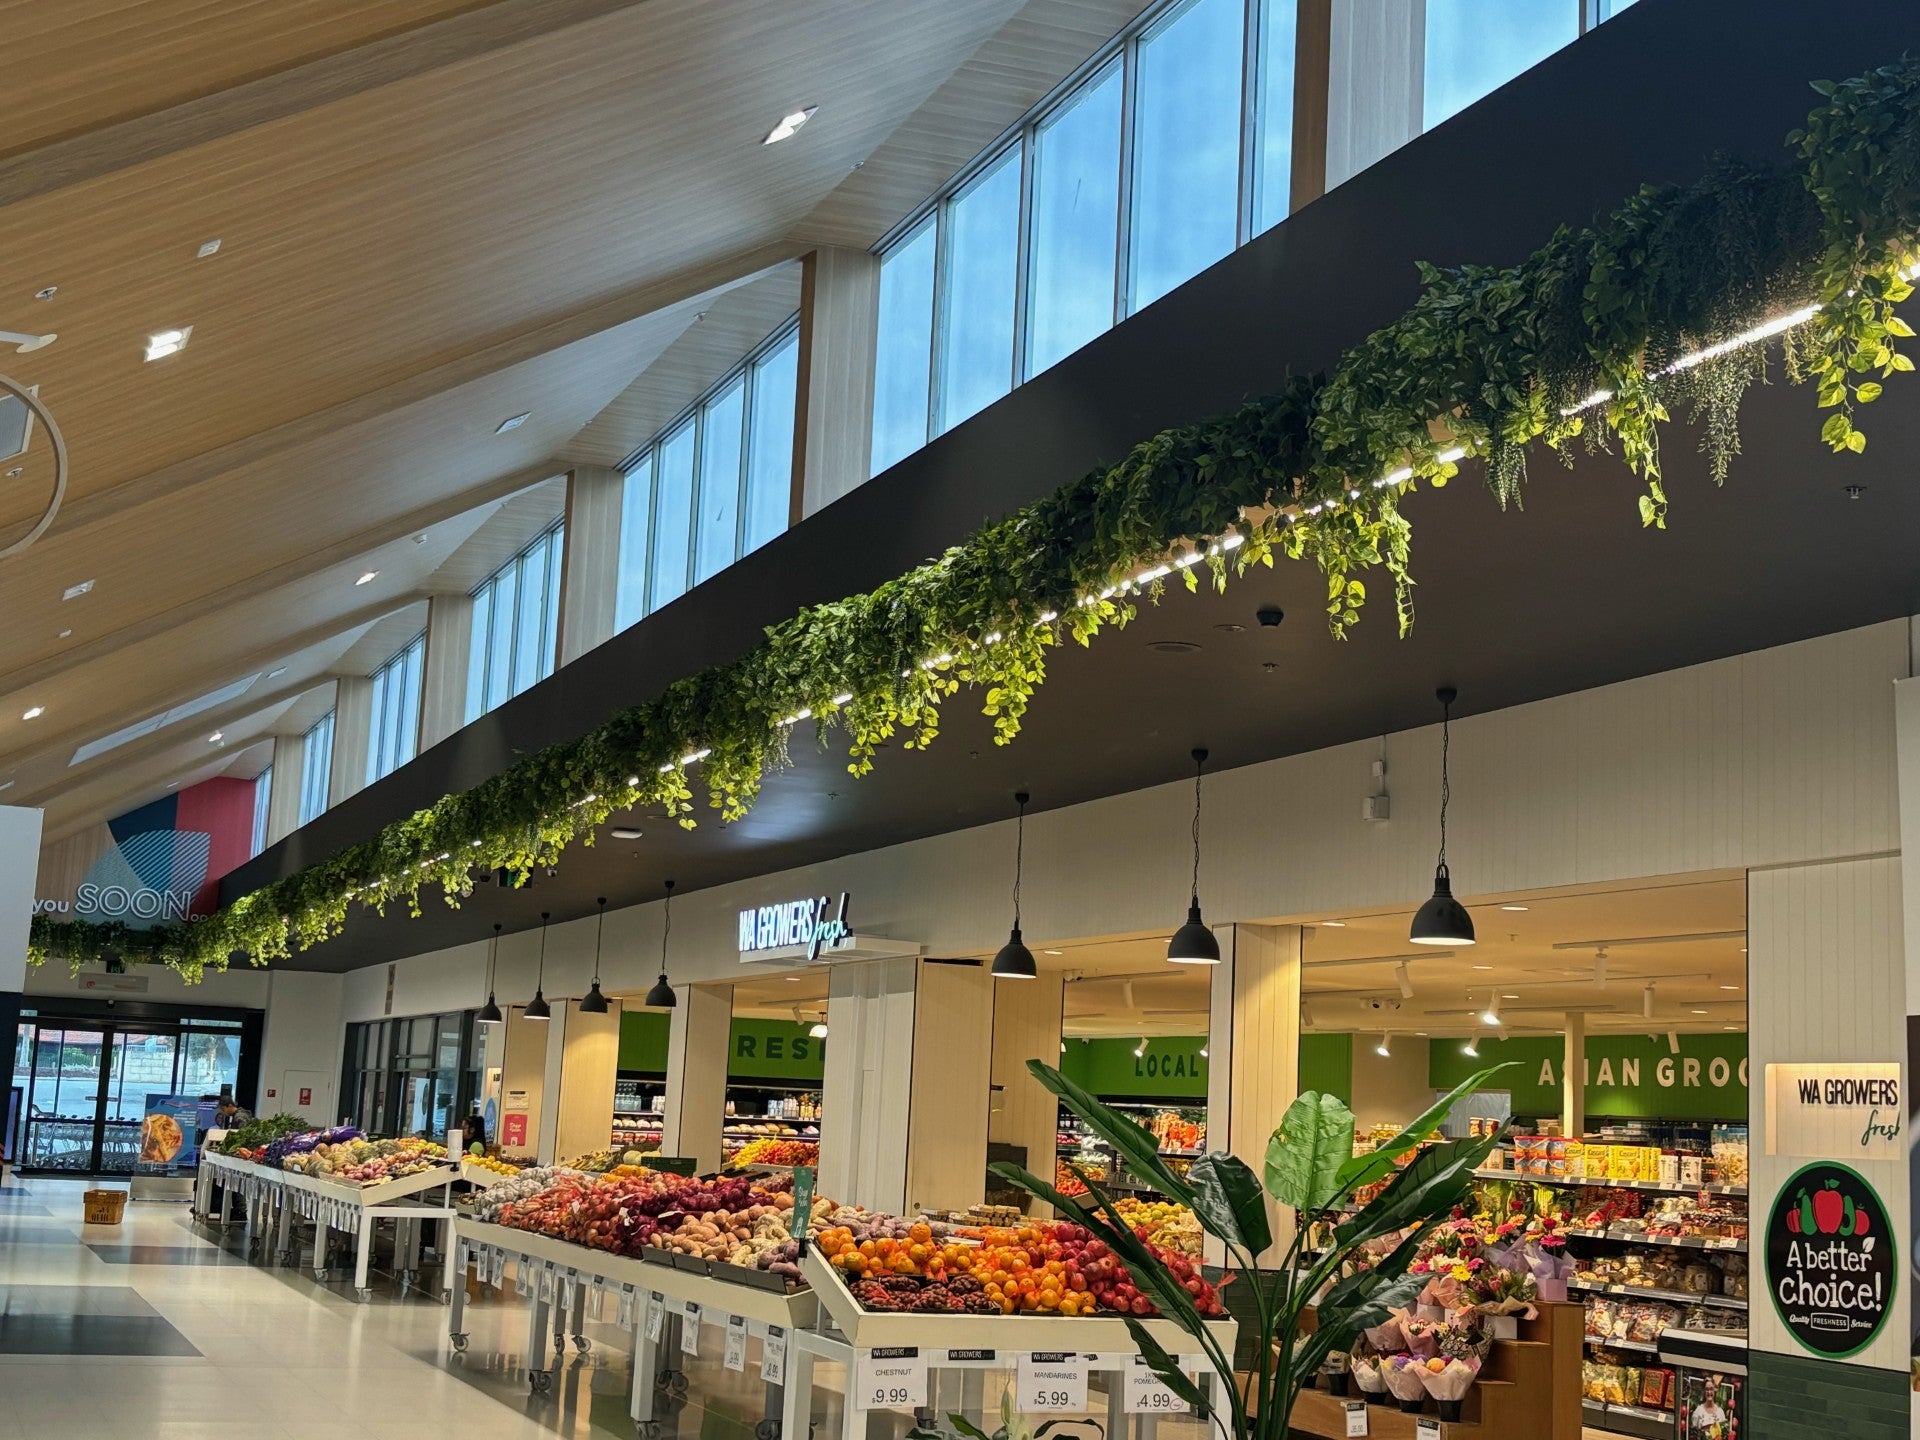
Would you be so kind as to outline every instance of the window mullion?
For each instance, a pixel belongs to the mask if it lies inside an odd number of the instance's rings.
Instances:
[[[1242,90],[1240,152],[1239,197],[1236,227],[1236,247],[1245,245],[1254,235],[1257,214],[1256,197],[1260,135],[1259,98],[1263,81],[1260,70],[1264,39],[1264,0],[1244,0],[1242,32],[1243,46],[1241,81]],[[1283,4],[1298,0],[1282,0]]]
[[[1031,308],[1029,293],[1032,279],[1032,240],[1037,121],[1031,121],[1022,128],[1019,142],[1022,171],[1017,222],[1015,304],[1010,389],[1016,388],[1029,378],[1028,331]]]
[[[942,343],[946,317],[950,240],[950,209],[953,197],[949,195],[940,203],[935,216],[934,280],[932,298],[933,317],[929,330],[930,348],[926,442],[942,433],[943,396],[945,380],[942,358]]]
[[[1119,210],[1116,237],[1115,284],[1113,321],[1116,326],[1128,317],[1131,285],[1130,260],[1132,217],[1135,189],[1134,140],[1137,103],[1139,36],[1129,36],[1122,50],[1123,80],[1121,116]]]

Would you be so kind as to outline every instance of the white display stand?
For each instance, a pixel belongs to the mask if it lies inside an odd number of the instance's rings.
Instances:
[[[313,1276],[322,1282],[330,1277],[326,1262],[328,1231],[335,1230],[355,1237],[355,1293],[363,1301],[372,1297],[367,1283],[372,1241],[379,1220],[395,1221],[398,1268],[408,1275],[416,1268],[421,1220],[454,1218],[450,1187],[459,1174],[453,1166],[444,1164],[368,1186],[274,1169],[235,1157],[203,1154],[196,1182],[195,1214],[212,1220],[211,1193],[216,1186],[223,1191],[216,1223],[227,1224],[230,1201],[237,1195],[246,1202],[249,1232],[261,1238],[274,1233],[271,1263],[292,1264],[291,1231],[295,1218],[310,1220],[316,1227]],[[452,1286],[452,1246],[442,1266],[442,1292]],[[442,1191],[437,1201],[425,1198],[434,1190]]]

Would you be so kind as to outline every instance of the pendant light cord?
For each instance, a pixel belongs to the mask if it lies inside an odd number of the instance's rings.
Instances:
[[[1442,746],[1442,768],[1440,806],[1440,839],[1437,869],[1446,872],[1447,833],[1447,822],[1450,797],[1450,709],[1454,694],[1450,690],[1441,692],[1440,696],[1443,707]]]
[[[1203,769],[1207,753],[1205,749],[1196,749],[1193,753],[1196,764],[1195,795],[1195,805],[1192,823],[1193,857],[1192,903],[1196,908],[1199,904],[1198,893],[1201,863],[1201,818]]]
[[[672,880],[665,881],[666,895],[664,909],[661,960],[662,975],[667,972],[668,944],[671,931],[671,900],[674,884]]]
[[[500,933],[503,927],[497,922],[494,926],[494,933],[490,944],[488,978],[488,988],[489,998],[493,995],[495,988],[495,981],[497,970],[497,949]]]
[[[604,926],[604,919],[606,899],[601,897],[598,902],[600,908],[596,933],[596,945],[595,968],[593,979],[593,985],[598,986],[600,979],[600,967]]]
[[[1021,892],[1023,869],[1024,837],[1024,811],[1029,797],[1023,793],[1015,797],[1019,806],[1019,814],[1017,820],[1016,873],[1013,893],[1014,911],[1014,931],[1021,929]]]
[[[543,991],[544,970],[544,957],[547,935],[547,928],[550,917],[550,912],[542,912],[542,926],[537,980],[536,985],[536,995]]]

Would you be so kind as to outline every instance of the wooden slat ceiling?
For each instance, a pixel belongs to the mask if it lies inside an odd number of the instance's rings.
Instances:
[[[697,314],[697,321],[560,452],[564,459],[608,465],[617,464],[648,440],[799,310],[802,271],[798,264],[782,267],[763,278],[722,295]]]
[[[0,103],[0,305],[0,327],[59,334],[55,345],[21,356],[0,350],[0,371],[37,387],[65,430],[74,463],[60,522],[26,554],[0,563],[0,781],[14,780],[3,801],[48,805],[49,830],[71,831],[163,791],[170,780],[265,763],[260,741],[324,709],[329,674],[364,672],[402,642],[427,592],[468,588],[559,511],[566,464],[620,460],[798,307],[798,257],[822,239],[867,245],[1138,10],[1132,0],[902,0],[879,20],[862,0],[777,7],[750,0],[81,0],[59,6],[0,0],[11,78]],[[227,758],[206,760],[200,718],[68,774],[74,746],[253,673],[263,677],[233,706]],[[0,544],[37,514],[50,464],[43,443],[0,488]],[[801,137],[773,148],[758,142],[781,113],[804,103],[820,107]],[[146,335],[191,324],[192,340],[178,356],[143,362]],[[494,428],[524,410],[533,418],[505,436]]]

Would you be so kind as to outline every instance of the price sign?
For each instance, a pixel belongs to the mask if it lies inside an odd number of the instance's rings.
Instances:
[[[554,1294],[555,1273],[551,1267],[541,1269],[538,1279],[538,1298],[540,1302],[546,1303],[552,1301]]]
[[[745,1364],[747,1332],[745,1319],[739,1317],[730,1317],[726,1325],[723,1356],[723,1365],[725,1369],[737,1372],[744,1372]]]
[[[1351,1440],[1355,1437],[1365,1437],[1369,1435],[1368,1420],[1368,1404],[1364,1401],[1349,1401],[1344,1403],[1345,1423],[1345,1435]]]
[[[683,1312],[684,1317],[681,1329],[681,1351],[684,1355],[697,1357],[699,1353],[699,1339],[701,1324],[701,1312],[698,1304],[686,1303]]]
[[[1081,1411],[1087,1404],[1088,1373],[1085,1358],[1074,1352],[1037,1352],[1020,1355],[1018,1362],[1018,1408],[1027,1411]]]
[[[489,1271],[490,1283],[494,1286],[499,1286],[502,1282],[506,1260],[506,1253],[501,1250],[494,1250],[491,1254],[489,1262]]]
[[[664,1310],[663,1297],[656,1292],[650,1293],[646,1305],[645,1332],[648,1340],[657,1344],[662,1338],[664,1323]]]
[[[631,1285],[623,1285],[619,1296],[618,1317],[617,1322],[620,1329],[632,1330],[636,1293]]]
[[[815,1190],[816,1173],[813,1167],[801,1166],[794,1169],[792,1190],[793,1202],[790,1224],[790,1238],[804,1242],[808,1236],[811,1211]]]
[[[1190,1408],[1187,1403],[1161,1382],[1141,1356],[1132,1357],[1127,1370],[1125,1404],[1127,1414],[1186,1414]]]
[[[880,1409],[916,1409],[925,1406],[927,1391],[927,1371],[916,1347],[886,1347],[856,1353],[854,1392],[850,1398],[853,1409],[860,1411]]]
[[[1436,1419],[1421,1418],[1416,1421],[1416,1440],[1441,1440],[1442,1431],[1440,1422]]]
[[[779,1326],[769,1326],[763,1341],[762,1361],[760,1371],[763,1382],[774,1385],[784,1385],[787,1344],[786,1332]]]

